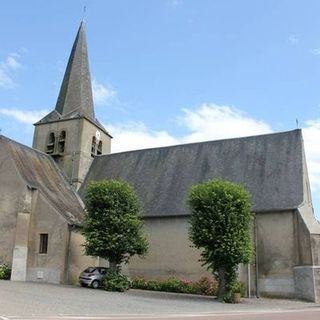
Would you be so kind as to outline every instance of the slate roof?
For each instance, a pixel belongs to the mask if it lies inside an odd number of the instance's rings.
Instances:
[[[144,215],[150,217],[154,216],[187,215],[186,199],[189,189],[193,184],[215,178],[220,178],[246,185],[253,197],[254,207],[254,212],[264,212],[297,208],[303,201],[303,144],[301,130],[249,137],[189,144],[142,150],[99,156],[95,158],[79,193],[83,198],[89,181],[107,179],[122,179],[133,185],[144,205]]]
[[[84,23],[81,21],[71,52],[66,69],[58,97],[55,109],[35,124],[38,125],[50,122],[80,118],[86,118],[98,126],[103,131],[108,134],[104,127],[99,122],[95,117],[89,64],[85,28]]]
[[[29,187],[35,188],[44,195],[47,200],[67,221],[70,224],[80,225],[83,217],[83,205],[81,200],[76,193],[70,186],[65,177],[51,157],[39,151],[18,143],[3,136],[0,136],[0,152],[6,152],[10,153],[16,167],[22,178]]]

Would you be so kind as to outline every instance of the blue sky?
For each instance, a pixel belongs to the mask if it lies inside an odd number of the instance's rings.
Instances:
[[[247,0],[112,0],[24,1],[1,1],[0,22],[0,124],[1,133],[28,145],[32,145],[33,123],[54,108],[66,64],[76,32],[83,14],[83,5],[87,6],[85,18],[91,71],[97,116],[114,137],[113,151],[250,135],[296,129],[297,125],[303,129],[307,159],[316,213],[320,219],[320,38],[320,1],[267,0],[263,1]]]

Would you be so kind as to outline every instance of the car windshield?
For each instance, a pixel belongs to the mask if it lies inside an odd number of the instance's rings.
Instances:
[[[97,269],[93,267],[88,267],[90,268],[85,269],[84,272],[87,273],[92,273]]]

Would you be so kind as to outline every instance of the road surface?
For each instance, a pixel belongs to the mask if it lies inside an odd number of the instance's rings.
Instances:
[[[230,304],[220,303],[211,297],[206,297],[178,294],[160,293],[137,290],[130,290],[124,293],[109,292],[78,287],[33,283],[4,281],[0,281],[0,320],[53,320],[57,319],[62,320],[127,320],[134,319],[149,320],[153,319],[176,320],[184,319],[189,320],[205,320],[209,319],[218,320],[250,320],[254,319],[263,320],[320,320],[320,304],[310,303],[301,301],[273,299],[245,299],[239,304]]]

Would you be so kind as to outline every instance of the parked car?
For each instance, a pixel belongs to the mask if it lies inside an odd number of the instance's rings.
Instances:
[[[88,267],[82,272],[81,273],[79,277],[79,282],[81,286],[88,286],[93,288],[96,289],[102,285],[105,278],[107,274],[109,269],[104,267]]]

